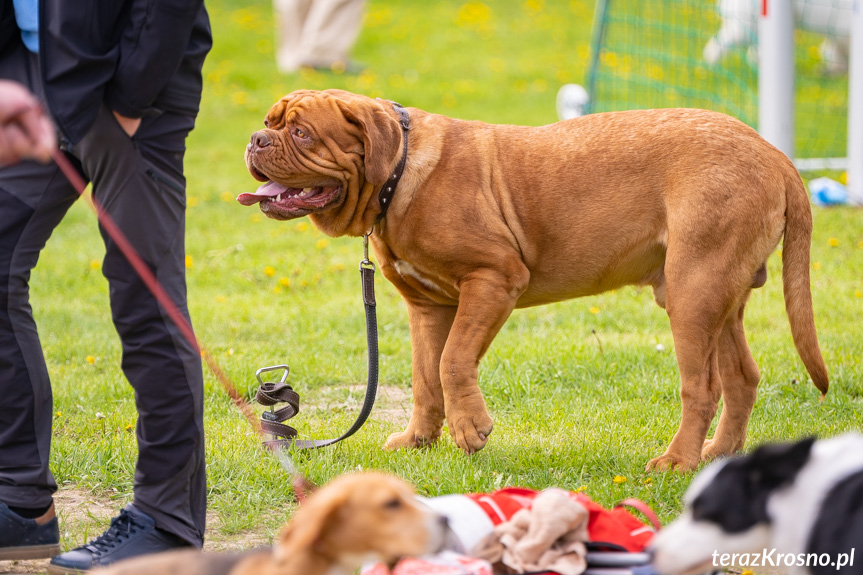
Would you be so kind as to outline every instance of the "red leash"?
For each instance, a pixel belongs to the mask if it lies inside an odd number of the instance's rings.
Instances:
[[[213,357],[199,344],[191,325],[179,310],[177,306],[158,281],[151,270],[113,220],[92,195],[86,197],[85,192],[87,184],[61,150],[55,149],[52,154],[53,159],[78,194],[86,200],[95,213],[99,222],[107,233],[117,245],[127,260],[186,339],[205,361],[224,389],[249,422],[257,434],[262,435],[261,427],[255,414],[246,400],[242,398],[235,387]]]

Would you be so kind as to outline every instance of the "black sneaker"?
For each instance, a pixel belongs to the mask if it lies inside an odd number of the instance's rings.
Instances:
[[[187,542],[172,534],[156,528],[154,520],[148,515],[129,504],[121,512],[119,516],[112,519],[109,528],[100,536],[84,545],[53,558],[47,568],[48,573],[52,575],[71,575],[89,570],[94,567],[106,566],[122,559],[189,546]]]
[[[0,503],[0,561],[11,560],[43,559],[52,557],[60,553],[58,523],[53,504],[44,515],[35,519],[29,519],[22,517],[10,510],[7,505]]]

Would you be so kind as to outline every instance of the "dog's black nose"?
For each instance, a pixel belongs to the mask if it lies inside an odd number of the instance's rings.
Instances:
[[[266,147],[272,145],[272,143],[269,138],[265,133],[259,131],[252,134],[250,143],[253,150]]]

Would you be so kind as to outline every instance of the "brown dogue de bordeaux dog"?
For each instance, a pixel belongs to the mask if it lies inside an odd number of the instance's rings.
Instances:
[[[590,115],[541,127],[498,125],[454,119],[338,90],[302,91],[283,96],[266,115],[265,128],[253,134],[244,156],[250,175],[264,183],[256,192],[241,194],[237,200],[281,221],[307,215],[318,228],[330,236],[361,236],[373,229],[371,244],[384,276],[396,286],[408,305],[413,358],[413,412],[406,430],[388,437],[387,448],[422,446],[438,439],[445,418],[457,445],[469,454],[483,448],[494,426],[477,383],[479,361],[513,309],[595,294],[627,285],[649,285],[669,317],[681,380],[682,422],[666,451],[649,462],[647,468],[692,470],[699,462],[742,449],[760,375],[744,337],[743,314],[749,291],[766,283],[766,261],[781,239],[785,303],[795,345],[817,389],[826,394],[829,377],[817,342],[809,280],[811,212],[805,187],[790,160],[743,123],[725,115],[697,109],[648,110]],[[725,403],[713,439],[705,439],[721,395]]]

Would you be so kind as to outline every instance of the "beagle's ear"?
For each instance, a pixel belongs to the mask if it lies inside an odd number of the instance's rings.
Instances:
[[[338,513],[340,508],[347,500],[347,493],[343,490],[337,490],[330,489],[316,492],[303,502],[291,520],[282,531],[278,539],[275,551],[276,560],[282,557],[288,557],[319,546],[325,541],[328,530],[336,526]]]
[[[401,143],[401,128],[398,122],[387,110],[384,106],[391,106],[390,102],[366,99],[359,99],[348,102],[339,102],[343,114],[347,120],[361,128],[364,147],[364,168],[366,181],[376,186],[384,185],[389,176],[389,169],[393,164]]]

